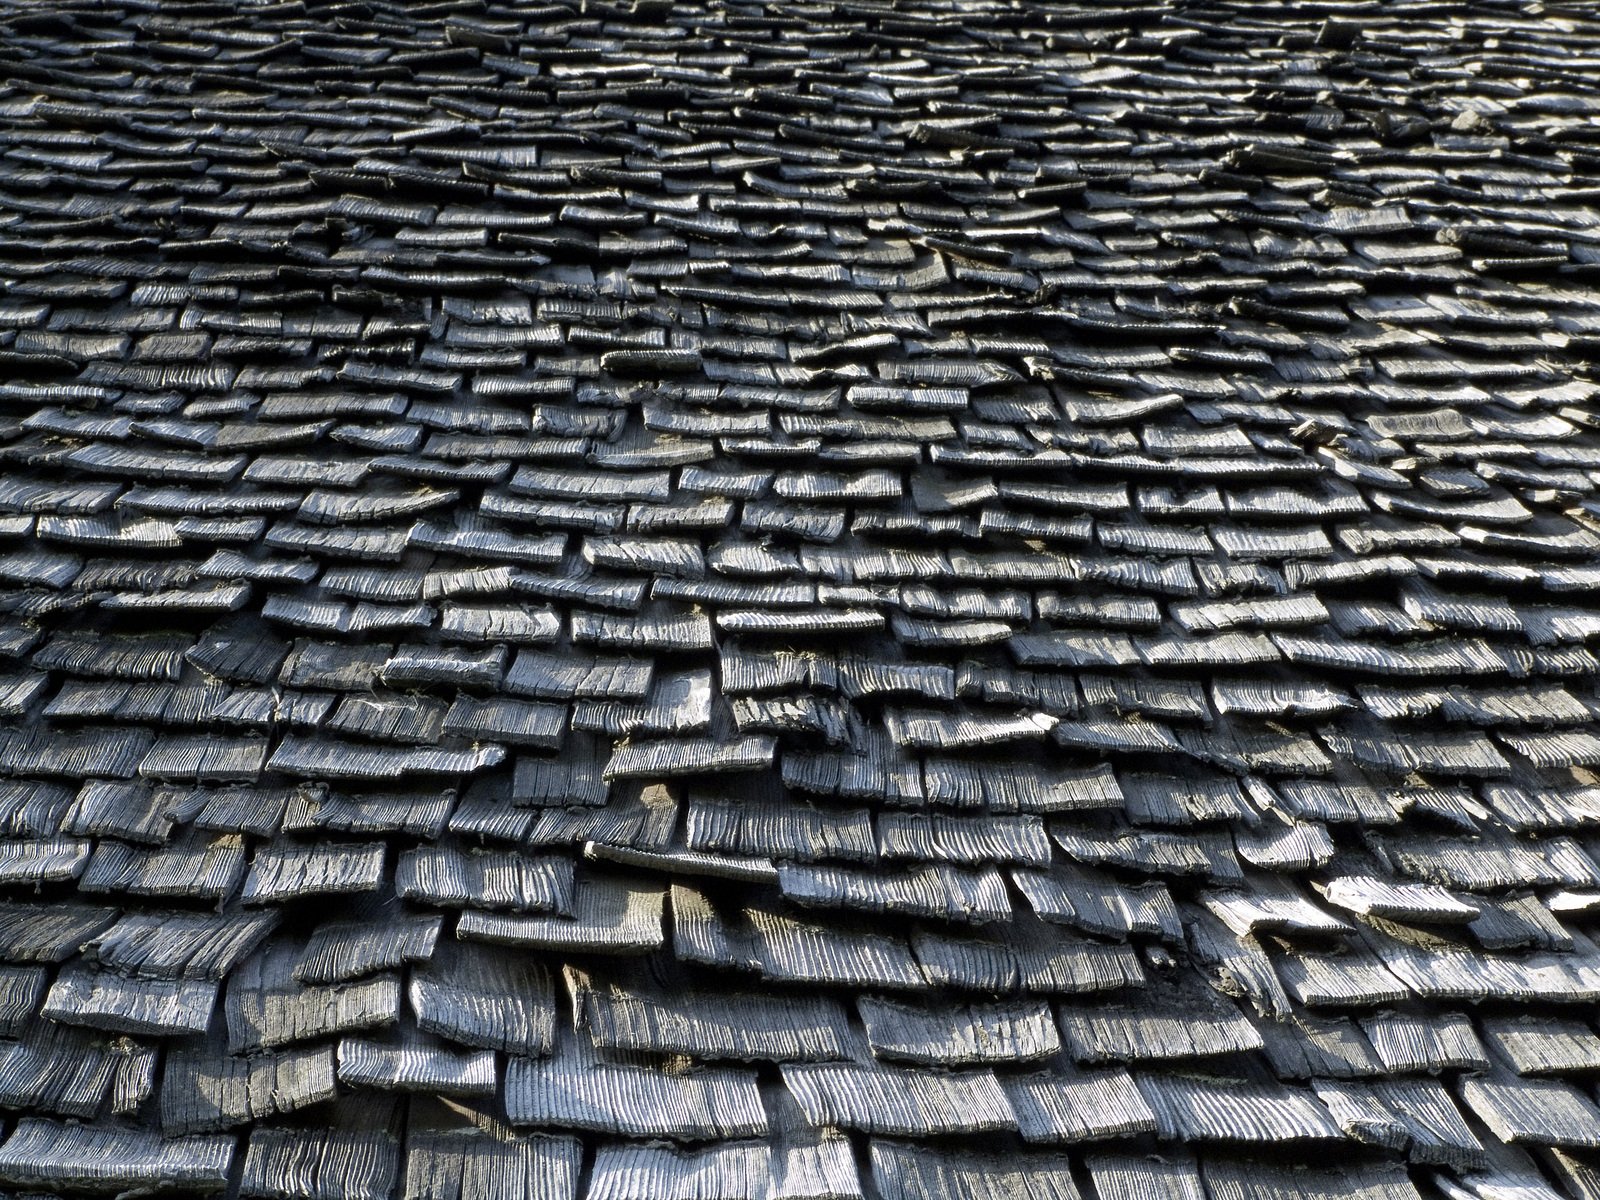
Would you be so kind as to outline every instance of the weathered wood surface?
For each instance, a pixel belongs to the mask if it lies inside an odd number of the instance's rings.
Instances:
[[[206,1192],[281,1200],[1527,1200],[1600,1196],[1600,412],[1599,21],[1590,6],[1524,0],[1080,3],[581,0],[338,4],[0,0],[0,1188],[8,1196]]]

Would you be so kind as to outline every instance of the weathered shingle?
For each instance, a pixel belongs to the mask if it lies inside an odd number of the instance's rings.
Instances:
[[[224,1136],[202,1135],[167,1139],[152,1131],[115,1125],[86,1125],[24,1117],[0,1148],[0,1179],[22,1186],[63,1186],[106,1192],[174,1184],[202,1192],[221,1191],[226,1185],[235,1142]]]
[[[0,130],[0,1060],[0,1185],[21,1193],[205,1191],[292,1200],[910,1200],[1419,1200],[1600,1196],[1594,1095],[1600,894],[1600,448],[1593,74],[1600,26],[1582,6],[1181,4],[765,3],[197,7],[174,2],[6,12]]]
[[[535,1056],[548,1052],[553,1045],[556,1016],[554,986],[547,967],[514,952],[472,943],[444,942],[428,961],[412,970],[407,991],[408,1002],[420,1029],[453,1043]]]
[[[759,994],[722,991],[688,992],[675,988],[627,987],[618,982],[598,980],[572,967],[566,975],[577,1019],[597,1046],[624,1051],[685,1054],[704,1059],[785,1061],[846,1058],[854,1041],[847,1012],[835,999],[820,996]]]
[[[768,1123],[753,1073],[723,1068],[686,1069],[671,1073],[641,1065],[608,1062],[570,1044],[552,1059],[513,1058],[506,1072],[506,1108],[514,1125],[549,1125],[617,1134],[664,1137],[687,1141],[746,1137],[765,1133]]]
[[[795,1099],[809,1123],[818,1126],[835,1126],[867,1132],[927,1137],[1015,1129],[1016,1119],[992,1072],[978,1071],[940,1074],[876,1065],[830,1063],[822,1064],[786,1064],[782,1067],[784,1086]]]
[[[407,1137],[403,1195],[408,1200],[465,1200],[480,1196],[488,1200],[516,1200],[528,1196],[548,1196],[566,1200],[575,1195],[581,1160],[581,1145],[576,1138],[561,1136],[501,1136],[472,1129],[419,1130],[413,1126]]]

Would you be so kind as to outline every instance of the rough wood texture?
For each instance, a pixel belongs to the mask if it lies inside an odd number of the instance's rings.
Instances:
[[[0,1192],[208,1191],[285,1200],[1290,1200],[1530,1200],[1600,1196],[1600,236],[1600,13],[1551,0],[834,0],[0,1]]]

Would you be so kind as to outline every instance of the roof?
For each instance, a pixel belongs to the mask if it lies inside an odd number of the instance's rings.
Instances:
[[[1600,344],[1600,27],[1590,6],[1498,2],[778,3],[69,1],[0,8],[0,1190],[114,1194],[156,1189],[315,1200],[1102,1200],[1599,1196],[1600,662],[1600,413],[1592,364]]]

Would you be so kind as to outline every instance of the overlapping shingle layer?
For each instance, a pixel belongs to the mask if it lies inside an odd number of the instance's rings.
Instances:
[[[1507,1198],[1598,1195],[1600,765],[1600,418],[1591,360],[1600,348],[1600,22],[1560,4],[902,4],[66,3],[0,9],[0,973],[0,1187],[77,1192],[161,1187],[323,1200],[637,1200]]]

